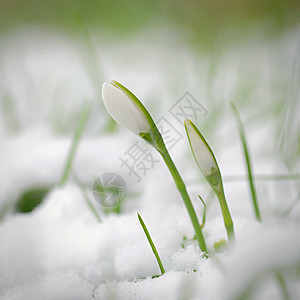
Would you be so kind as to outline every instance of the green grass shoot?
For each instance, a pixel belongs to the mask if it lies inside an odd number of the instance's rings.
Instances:
[[[281,272],[280,271],[276,271],[278,272],[275,272],[275,277],[277,280],[279,287],[281,291],[282,297],[283,300],[290,300],[292,299],[289,293],[287,285],[285,280]]]
[[[0,207],[0,221],[1,223],[7,213],[9,211],[13,204],[13,202],[9,200],[8,200],[4,202],[3,202],[1,206]]]
[[[79,188],[82,195],[87,205],[92,213],[95,217],[97,221],[97,222],[101,223],[102,221],[99,214],[97,210],[90,199],[90,198],[88,195],[86,188],[75,173],[73,170],[72,175],[72,176],[75,182]]]
[[[231,103],[232,108],[238,125],[240,137],[243,145],[244,154],[247,167],[248,177],[249,183],[252,199],[255,215],[258,221],[261,222],[261,213],[258,205],[257,196],[255,185],[254,183],[252,170],[251,161],[248,149],[248,147],[245,135],[244,128],[243,124],[238,111],[234,103]]]
[[[161,260],[157,250],[152,240],[149,232],[142,218],[139,214],[137,214],[138,216],[139,221],[142,227],[150,245],[153,252],[156,258],[158,264],[161,271],[161,274],[163,274],[165,273],[165,269],[164,268]]]
[[[88,118],[90,114],[91,104],[87,102],[85,102],[82,108],[82,109],[79,120],[78,125],[74,134],[73,140],[69,151],[63,171],[59,184],[59,186],[63,186],[66,182],[68,179],[70,171],[72,167],[72,165],[76,151],[78,147],[79,142],[82,136],[83,131],[87,122]]]
[[[24,191],[18,198],[14,206],[14,210],[19,213],[29,213],[31,212],[42,203],[48,194],[51,189],[51,186],[39,186],[41,187],[36,187],[30,188]]]

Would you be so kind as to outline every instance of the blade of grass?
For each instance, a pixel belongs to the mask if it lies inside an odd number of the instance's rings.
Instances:
[[[282,274],[279,271],[275,273],[275,276],[279,285],[282,295],[282,299],[286,300],[290,300],[291,299],[286,283]]]
[[[160,257],[154,244],[149,233],[145,224],[143,220],[139,214],[137,214],[138,216],[139,221],[142,227],[150,245],[155,256],[160,269],[162,274],[166,273],[165,272],[165,270],[161,261]]]
[[[78,177],[75,173],[76,172],[72,172],[72,176],[75,182],[79,188],[82,195],[87,205],[98,222],[101,223],[102,221],[99,214],[97,210],[90,199],[90,197],[89,197],[85,187]]]
[[[293,201],[289,208],[284,212],[281,215],[281,217],[285,217],[290,214],[292,210],[293,210],[295,206],[299,204],[300,195],[299,193]]]
[[[5,201],[0,207],[0,223],[3,220],[6,214],[9,210],[12,207],[13,203],[12,201]]]
[[[69,176],[75,154],[78,147],[79,142],[82,136],[83,131],[87,122],[90,112],[91,106],[92,105],[87,102],[85,102],[82,108],[82,110],[80,116],[78,125],[74,134],[73,140],[68,154],[63,172],[61,178],[59,185],[59,186],[63,186],[66,182]]]
[[[245,159],[247,167],[248,176],[250,189],[251,191],[252,198],[255,214],[258,221],[261,222],[261,215],[257,199],[257,195],[254,183],[252,172],[252,168],[247,144],[243,124],[238,111],[234,103],[231,103],[232,108],[238,125],[241,140],[242,140],[243,147]]]

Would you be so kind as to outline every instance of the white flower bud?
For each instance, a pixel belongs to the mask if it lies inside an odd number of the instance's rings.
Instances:
[[[221,178],[219,169],[216,160],[212,151],[206,141],[192,121],[187,118],[184,123],[192,152],[196,162],[201,171],[208,181],[213,187],[217,187],[218,183],[219,183]]]
[[[111,83],[104,83],[102,86],[102,96],[104,104],[107,110],[114,120],[120,125],[134,133],[140,136],[141,133],[145,133],[149,131],[152,126],[151,120],[153,122],[149,114],[139,100],[128,90],[116,81],[112,81]]]

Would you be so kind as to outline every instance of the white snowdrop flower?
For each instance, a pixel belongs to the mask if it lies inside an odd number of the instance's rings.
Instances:
[[[111,83],[104,83],[102,86],[102,96],[104,104],[107,110],[114,120],[120,125],[132,132],[138,135],[143,137],[147,133],[149,133],[150,129],[153,128],[154,122],[146,109],[136,96],[132,93],[126,88],[122,85],[116,81],[111,81]]]
[[[183,200],[195,231],[196,237],[198,241],[199,247],[204,253],[207,253],[206,243],[195,211],[192,203],[188,194],[184,183],[169,153],[163,140],[162,136],[149,113],[142,103],[138,100],[136,96],[121,84],[113,80],[111,83],[103,83],[102,94],[103,100],[106,108],[115,121],[126,128],[139,136],[151,144],[160,154],[163,158],[175,182],[177,188]],[[141,221],[140,222],[145,232],[146,233],[145,229]],[[147,234],[148,241],[151,243]]]
[[[219,169],[214,155],[211,149],[206,141],[202,135],[190,119],[186,119],[184,123],[186,131],[194,158],[203,175],[213,187],[217,187],[220,181],[220,177],[221,177]]]
[[[235,241],[234,227],[230,212],[225,197],[221,175],[216,159],[210,147],[200,132],[190,119],[186,119],[184,123],[186,131],[194,158],[198,166],[206,179],[212,188],[215,192],[219,200],[220,205],[223,216],[224,224],[225,225],[228,237],[228,240]]]

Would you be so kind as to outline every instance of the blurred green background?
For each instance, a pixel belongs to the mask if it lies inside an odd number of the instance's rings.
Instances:
[[[73,134],[83,102],[88,99],[96,103],[89,128],[92,133],[106,132],[115,129],[100,100],[100,83],[116,78],[139,95],[157,120],[188,89],[209,111],[209,118],[204,119],[202,124],[208,135],[217,130],[221,142],[219,148],[223,147],[222,137],[229,136],[226,142],[230,145],[230,132],[233,128],[224,126],[224,118],[228,118],[228,102],[236,101],[249,131],[256,130],[257,124],[271,121],[272,131],[269,136],[276,137],[272,151],[279,151],[287,163],[293,165],[300,152],[298,126],[296,109],[298,101],[297,74],[299,66],[299,40],[300,2],[295,0],[227,1],[216,0],[208,1],[173,1],[169,0],[137,1],[95,1],[71,0],[67,1],[11,0],[1,0],[0,5],[0,100],[2,115],[2,134],[10,134],[37,124],[47,124],[56,134]],[[261,151],[266,153],[266,145],[262,145]]]
[[[241,1],[235,0],[223,1],[219,0],[203,1],[190,0],[186,1],[156,0],[148,1],[144,0],[138,1],[95,1],[72,0],[64,1],[54,0],[50,1],[28,0],[2,0],[0,8],[0,27],[3,32],[14,27],[30,25],[35,26],[46,25],[61,29],[65,29],[75,33],[80,33],[83,24],[97,30],[110,32],[110,34],[121,35],[133,34],[148,26],[158,27],[163,24],[169,24],[181,31],[189,32],[188,41],[195,43],[211,44],[218,35],[225,29],[231,28],[235,30],[238,35],[255,23],[263,21],[266,25],[262,28],[269,34],[275,34],[288,26],[295,26],[299,21],[299,0],[275,0],[271,1],[265,0]]]

